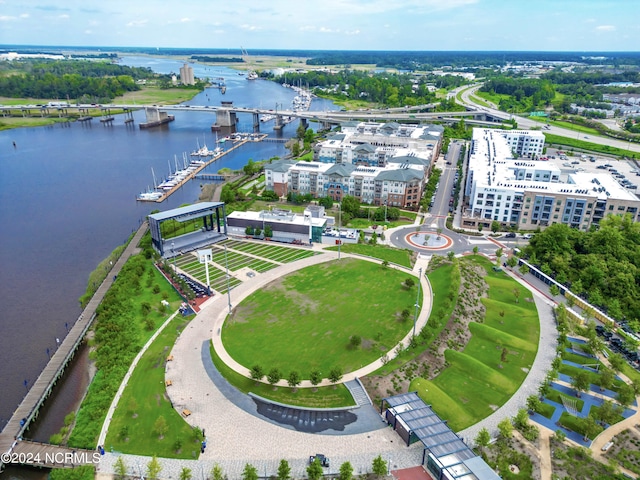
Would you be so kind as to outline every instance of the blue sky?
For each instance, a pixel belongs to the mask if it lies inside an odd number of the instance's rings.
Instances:
[[[245,48],[357,50],[537,50],[562,51],[640,51],[640,0],[240,0],[232,1],[208,0],[0,0],[0,44],[62,45],[79,46],[141,46],[152,47]]]

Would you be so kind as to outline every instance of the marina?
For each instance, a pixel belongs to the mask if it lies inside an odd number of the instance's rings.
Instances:
[[[154,178],[154,190],[148,190],[139,194],[136,198],[137,201],[146,202],[155,202],[160,203],[164,201],[188,182],[196,177],[203,178],[205,174],[200,175],[203,170],[214,162],[233,151],[250,142],[262,142],[267,136],[267,134],[235,134],[233,137],[225,138],[218,141],[218,143],[225,143],[229,141],[233,142],[233,146],[225,151],[220,146],[213,150],[208,150],[206,145],[191,153],[191,156],[195,156],[208,158],[212,155],[214,156],[206,160],[192,160],[183,170],[178,170],[176,159],[176,171],[163,182],[155,186],[155,175],[152,170]],[[183,157],[183,163],[186,164],[186,153]],[[211,152],[206,155],[205,152]],[[217,177],[225,178],[219,175]]]

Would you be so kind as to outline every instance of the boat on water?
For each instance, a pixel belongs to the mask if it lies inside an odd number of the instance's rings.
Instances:
[[[152,191],[150,190],[145,192],[141,192],[136,198],[137,200],[142,201],[156,201],[163,197],[163,192],[157,191]]]
[[[255,80],[259,78],[258,74],[254,71],[252,70],[248,72],[246,78],[248,80]]]

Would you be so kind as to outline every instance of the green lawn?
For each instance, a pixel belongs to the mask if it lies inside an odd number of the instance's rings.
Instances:
[[[279,387],[275,389],[270,385],[261,382],[257,382],[236,372],[222,362],[210,344],[211,358],[216,368],[228,382],[243,393],[251,392],[264,398],[289,405],[301,406],[311,408],[327,408],[350,407],[354,405],[355,401],[346,387],[342,383],[335,386],[312,388],[300,388],[296,390],[286,387]]]
[[[225,322],[222,332],[223,341],[229,354],[241,364],[249,368],[259,363],[266,371],[277,366],[286,377],[292,369],[297,371],[306,379],[314,368],[326,375],[331,368],[339,366],[346,372],[355,370],[375,360],[392,348],[411,329],[411,322],[399,320],[403,309],[412,310],[418,287],[406,288],[401,284],[408,278],[416,279],[413,275],[391,269],[384,269],[381,265],[357,259],[342,259],[306,268],[286,276],[255,292],[236,307],[231,318]],[[350,338],[354,334],[362,339],[361,347],[350,348]]]
[[[544,133],[546,139],[546,143],[549,144],[559,145],[577,149],[610,155],[623,156],[630,156],[638,154],[636,153],[625,149],[592,143],[582,140],[560,136],[548,133]]]
[[[179,315],[174,319],[156,339],[142,357],[132,375],[113,416],[106,440],[105,448],[131,454],[186,459],[197,458],[200,452],[199,438],[192,428],[171,405],[165,393],[165,381],[165,361],[180,332],[189,322]],[[161,440],[154,432],[154,424],[161,415],[166,420],[167,432]],[[181,441],[181,452],[177,454],[176,441]],[[125,428],[126,434],[122,433]]]
[[[558,422],[563,426],[583,436],[584,432],[582,426],[582,419],[571,415],[566,412],[563,412]],[[597,432],[588,438],[592,440],[605,429],[599,425]]]
[[[409,268],[412,266],[412,252],[406,249],[402,250],[382,245],[356,244],[346,244],[341,246],[341,252],[348,253],[358,254],[380,259]],[[337,245],[326,249],[327,250],[337,251],[338,249]]]
[[[486,308],[484,323],[470,323],[472,336],[463,352],[445,350],[448,367],[429,384],[438,388],[434,391],[446,392],[448,398],[442,399],[440,395],[433,396],[434,388],[422,392],[419,388],[422,383],[415,380],[411,383],[410,390],[417,389],[420,394],[442,418],[447,419],[453,430],[460,430],[486,417],[510,398],[524,380],[537,352],[539,325],[535,303],[525,300],[531,297],[530,292],[504,273],[492,271],[492,262],[475,255],[464,260],[477,263],[488,271],[484,279],[489,284],[488,298],[481,299]],[[516,287],[520,292],[518,304],[513,292]],[[506,361],[501,360],[503,349],[506,349]],[[433,282],[436,300],[439,296]],[[460,414],[460,409],[464,411],[464,415]]]

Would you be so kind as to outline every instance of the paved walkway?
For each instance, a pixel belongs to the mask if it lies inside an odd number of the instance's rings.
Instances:
[[[336,473],[342,462],[351,461],[356,475],[370,470],[373,459],[378,455],[390,461],[392,470],[420,465],[423,449],[419,442],[408,448],[392,429],[386,428],[360,434],[340,435],[336,432],[312,434],[295,431],[269,422],[262,418],[246,411],[227,398],[208,377],[204,356],[208,354],[207,342],[211,339],[219,346],[221,324],[227,313],[227,295],[218,295],[209,301],[198,316],[192,320],[178,338],[171,353],[175,360],[167,363],[166,377],[172,379],[172,385],[167,391],[177,411],[189,409],[191,414],[186,421],[205,430],[208,447],[198,461],[160,459],[163,466],[161,477],[178,478],[181,467],[191,468],[195,478],[210,471],[214,463],[219,463],[230,479],[240,478],[245,463],[249,462],[257,468],[260,476],[276,475],[279,459],[285,458],[291,463],[293,477],[305,477],[309,455],[322,452],[331,459],[332,469],[325,473]],[[337,258],[337,251],[327,253],[282,266],[259,275],[231,290],[231,304],[236,305],[251,292],[284,275],[303,267],[328,261]],[[150,458],[125,455],[124,460],[130,472],[137,475],[140,469],[144,470]],[[106,453],[98,469],[103,473],[113,472],[117,454]],[[426,322],[430,306],[424,306],[418,322]],[[343,381],[367,373],[363,369],[344,376]],[[377,368],[378,362],[369,366],[369,371]],[[428,283],[422,279],[424,289],[428,289]]]

